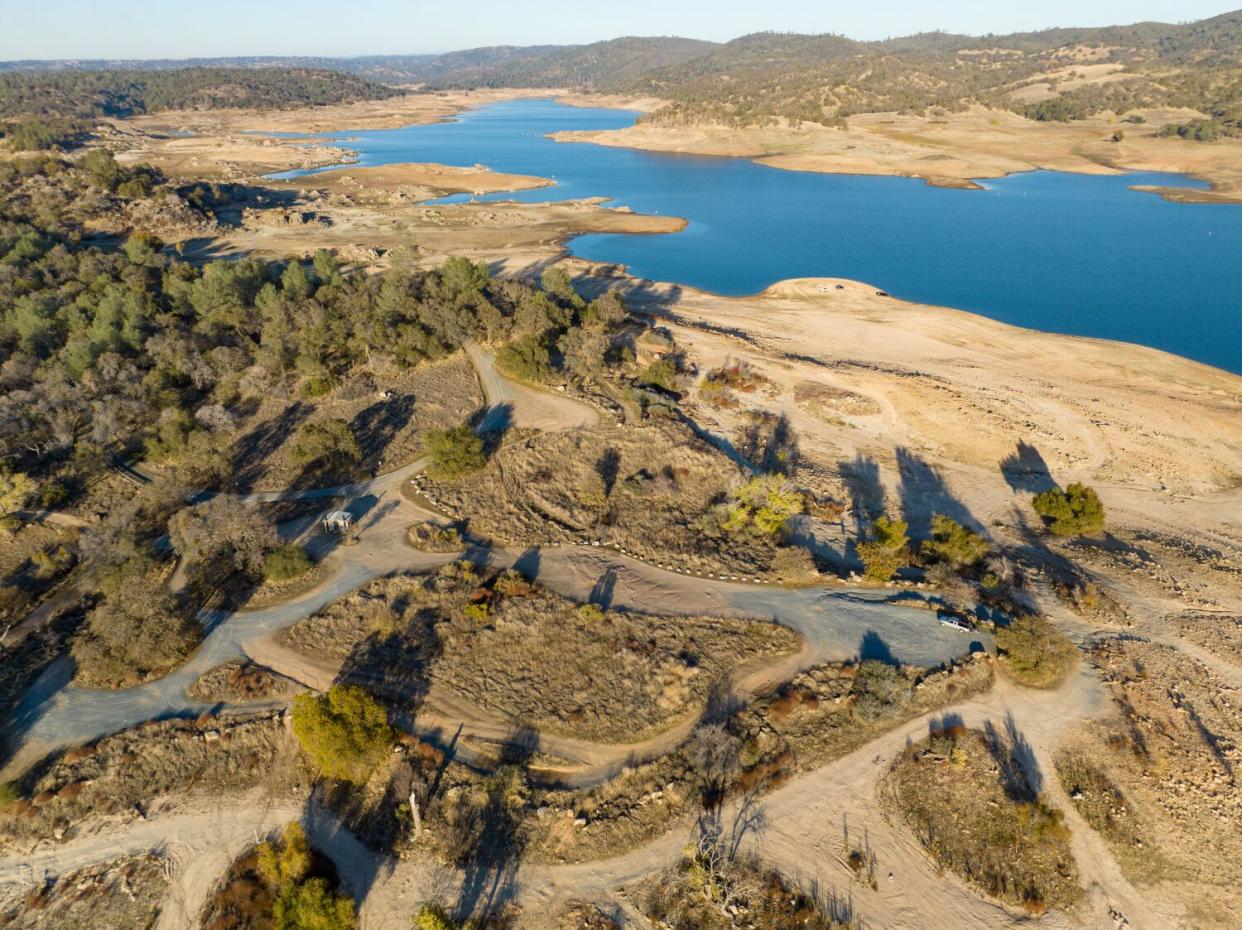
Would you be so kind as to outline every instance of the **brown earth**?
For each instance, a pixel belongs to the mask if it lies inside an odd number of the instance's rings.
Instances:
[[[1173,648],[1139,640],[1121,638],[1100,640],[1090,649],[1089,658],[1105,682],[1120,715],[1113,720],[1083,727],[1069,737],[1055,758],[1061,783],[1082,816],[1104,839],[1129,879],[1161,898],[1170,898],[1185,908],[1190,926],[1215,930],[1237,925],[1242,918],[1242,843],[1242,797],[1237,788],[1238,769],[1242,762],[1242,706],[1237,689],[1220,680],[1209,668]]]
[[[85,928],[140,928],[153,927],[161,912],[164,898],[169,886],[164,859],[157,854],[147,853],[108,861],[68,874],[56,875],[28,884],[12,884],[0,886],[0,924],[23,930],[81,930]]]

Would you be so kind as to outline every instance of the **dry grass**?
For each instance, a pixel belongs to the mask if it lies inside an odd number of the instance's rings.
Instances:
[[[902,685],[893,689],[886,711],[863,718],[856,711],[855,667],[845,664],[828,664],[804,672],[779,693],[760,700],[734,717],[733,727],[743,740],[740,769],[734,791],[771,790],[798,773],[815,769],[845,755],[912,717],[987,690],[993,681],[989,662],[975,660],[942,670],[906,669],[896,674]],[[673,825],[687,823],[699,810],[696,775],[681,750],[659,759],[626,768],[607,783],[588,790],[547,792],[539,801],[540,812],[529,825],[531,835],[527,855],[544,862],[578,862],[614,855],[664,834]]]
[[[263,666],[244,660],[233,660],[209,670],[197,679],[188,690],[188,696],[195,700],[205,702],[237,702],[288,699],[299,689],[296,683]]]
[[[753,856],[734,855],[728,864],[718,869],[705,869],[699,859],[688,855],[675,867],[666,872],[645,890],[644,912],[657,926],[678,930],[786,930],[850,930],[857,927],[850,905],[834,898],[822,901],[800,889],[795,883]]]
[[[697,616],[672,617],[587,609],[540,588],[503,578],[490,589],[473,581],[430,579],[425,576],[398,576],[376,582],[289,629],[286,641],[304,653],[343,659],[380,646],[375,640],[397,639],[385,645],[385,655],[431,660],[431,682],[467,699],[486,712],[517,724],[594,740],[629,742],[653,735],[702,707],[712,686],[745,661],[796,652],[801,642],[795,633],[771,623]],[[382,672],[390,680],[418,674],[418,669],[387,665]],[[350,665],[357,676],[372,670]]]
[[[235,431],[233,445],[237,451],[236,476],[239,486],[257,489],[283,489],[298,479],[301,470],[285,458],[299,426],[338,417],[350,424],[364,453],[359,472],[389,471],[415,459],[420,452],[420,437],[426,431],[460,424],[483,404],[483,397],[471,364],[463,353],[456,353],[445,360],[407,369],[375,359],[367,369],[357,372],[322,397],[304,397],[298,385],[256,386],[248,400],[254,411]]]
[[[1242,798],[1238,788],[1238,748],[1242,743],[1242,698],[1203,664],[1169,647],[1144,641],[1119,639],[1098,641],[1088,654],[1117,706],[1113,721],[1089,725],[1067,739],[1055,762],[1063,785],[1085,820],[1099,831],[1128,877],[1136,883],[1159,883],[1162,892],[1188,908],[1191,926],[1203,929],[1236,926],[1242,907]]]
[[[244,601],[238,608],[243,611],[262,610],[294,599],[318,587],[329,575],[328,565],[321,561],[304,574],[284,582],[265,581],[244,595]]]
[[[849,664],[829,664],[810,669],[740,715],[739,721],[746,738],[742,751],[743,783],[779,782],[799,772],[814,769],[843,756],[903,722],[933,710],[990,690],[994,679],[990,663],[982,658],[970,659],[934,671],[910,666],[896,669],[869,662],[861,667]]]
[[[909,827],[934,860],[993,896],[1037,915],[1050,907],[1062,909],[1072,907],[1082,894],[1069,841],[1070,834],[1059,812],[1047,805],[1012,754],[1015,746],[996,735],[959,727],[942,731],[904,751],[892,765],[882,787],[885,804],[892,813]]]
[[[53,878],[38,886],[14,884],[0,888],[0,925],[25,930],[124,930],[154,927],[168,888],[163,859],[152,853],[112,860],[76,872]]]
[[[718,521],[704,518],[746,479],[741,470],[718,450],[693,435],[684,425],[668,421],[635,427],[595,429],[546,434],[509,442],[494,455],[486,470],[461,482],[436,487],[436,498],[468,522],[471,532],[520,546],[595,539],[622,547],[648,561],[693,570],[751,575],[769,568],[777,542],[743,533],[731,534],[721,529]]]
[[[73,553],[76,546],[76,531],[42,524],[33,523],[23,525],[11,533],[0,527],[0,631],[10,623],[20,619],[36,606],[74,564]]]
[[[177,720],[148,723],[64,753],[41,764],[22,779],[23,799],[0,817],[0,840],[10,843],[42,839],[68,839],[80,824],[92,818],[152,807],[194,794],[231,795],[259,786],[275,789],[304,779],[301,758],[280,717],[267,714],[255,716],[232,715],[195,721]]]

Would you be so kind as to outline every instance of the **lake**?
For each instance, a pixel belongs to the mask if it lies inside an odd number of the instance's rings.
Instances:
[[[760,166],[746,159],[665,154],[551,141],[545,134],[562,130],[618,129],[631,124],[638,114],[623,110],[568,107],[550,100],[516,100],[469,111],[446,123],[332,135],[330,142],[357,151],[361,166],[406,162],[434,162],[554,178],[557,187],[478,198],[536,201],[602,196],[638,212],[683,217],[690,223],[682,233],[661,236],[591,235],[574,238],[569,250],[585,259],[624,263],[635,276],[691,286],[724,295],[750,295],[783,278],[823,276],[862,280],[904,299],[968,310],[1002,321],[1036,329],[1140,343],[1242,373],[1242,205],[1173,204],[1130,186],[1204,187],[1185,176],[1149,173],[1102,176],[1036,171],[984,182],[982,192],[934,188],[917,179],[794,172]]]

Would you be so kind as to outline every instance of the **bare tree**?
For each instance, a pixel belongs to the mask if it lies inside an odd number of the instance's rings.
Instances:
[[[707,723],[699,726],[692,735],[686,746],[687,757],[699,780],[704,810],[718,812],[739,766],[741,741],[721,723]]]

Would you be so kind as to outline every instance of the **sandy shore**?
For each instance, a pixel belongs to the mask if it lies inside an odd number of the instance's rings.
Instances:
[[[721,126],[664,126],[643,123],[617,131],[577,131],[556,133],[556,140],[691,154],[744,157],[781,169],[833,173],[919,177],[934,185],[961,188],[976,187],[972,179],[995,178],[1036,168],[1091,174],[1112,174],[1124,171],[1155,171],[1185,174],[1211,183],[1211,192],[1145,187],[1170,199],[1188,202],[1242,202],[1242,139],[1199,144],[1175,138],[1156,138],[1155,127],[1191,118],[1189,111],[1152,111],[1144,125],[1129,125],[1101,118],[1064,123],[1038,123],[1012,113],[975,108],[965,113],[929,118],[891,114],[864,114],[851,117],[847,131],[813,126],[739,129]],[[1124,134],[1120,142],[1111,141],[1118,129]]]

